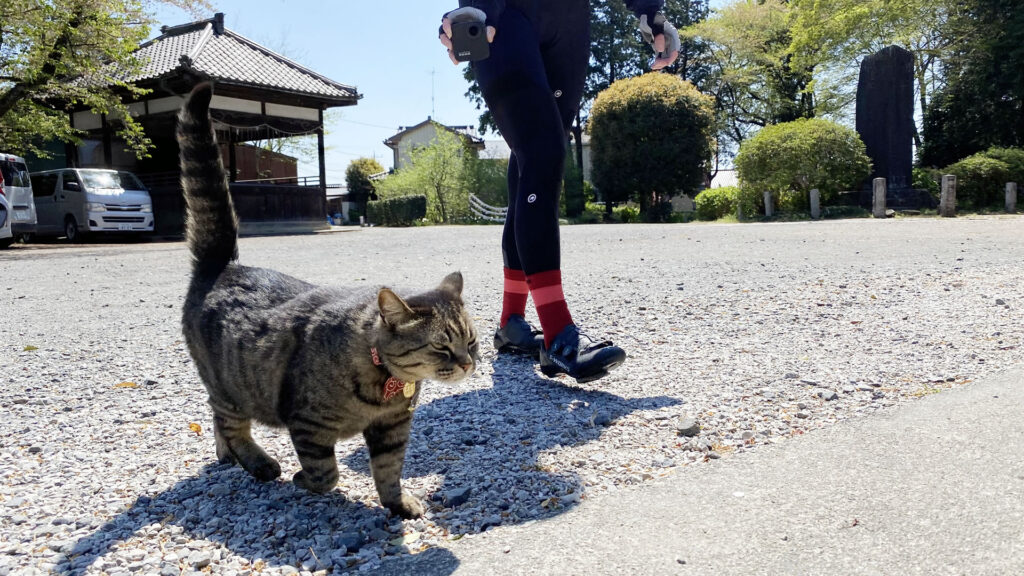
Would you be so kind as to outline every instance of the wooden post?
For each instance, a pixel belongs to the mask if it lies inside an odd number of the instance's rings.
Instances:
[[[770,191],[765,191],[764,193],[765,213],[766,217],[772,217],[774,212],[773,204],[772,199],[772,195]]]
[[[323,214],[327,213],[327,191],[326,173],[324,131],[324,112],[321,108],[318,113],[317,144],[318,161],[319,169],[318,176],[322,196]],[[364,201],[362,208],[365,213],[366,205]]]
[[[1010,182],[1006,184],[1006,211],[1013,214],[1016,210],[1018,187],[1017,182]]]
[[[810,204],[811,218],[815,220],[820,219],[821,215],[820,200],[820,191],[817,189],[812,189],[810,192]]]
[[[941,217],[956,217],[956,186],[957,180],[955,175],[943,175],[941,185],[941,192],[939,212]]]
[[[886,178],[875,178],[873,181],[873,216],[876,218],[886,218],[886,205],[887,183]]]

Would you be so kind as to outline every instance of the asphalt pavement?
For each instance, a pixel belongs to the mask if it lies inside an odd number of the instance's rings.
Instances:
[[[887,413],[847,421],[762,450],[688,467],[664,480],[588,500],[574,510],[545,521],[489,531],[451,543],[450,547],[384,563],[381,574],[458,575],[502,574],[617,575],[839,574],[844,575],[1024,575],[1024,384],[1024,366],[987,380],[935,394]]]

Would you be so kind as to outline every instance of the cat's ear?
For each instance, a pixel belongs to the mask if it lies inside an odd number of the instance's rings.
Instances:
[[[452,292],[457,296],[461,296],[463,288],[463,277],[461,273],[457,271],[450,274],[444,278],[440,286],[441,290],[446,290]]]
[[[387,288],[382,288],[378,294],[378,305],[381,317],[386,324],[390,326],[395,326],[412,317],[414,313],[402,299],[391,290]]]

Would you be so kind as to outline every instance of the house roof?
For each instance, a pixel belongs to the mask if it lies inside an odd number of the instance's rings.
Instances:
[[[138,83],[149,80],[157,80],[178,74],[183,70],[195,72],[218,83],[258,88],[317,98],[336,105],[353,104],[361,97],[356,88],[330,80],[224,27],[222,14],[218,13],[213,18],[178,26],[162,28],[160,36],[140,46],[136,53],[142,64],[141,70],[126,77],[126,81]]]
[[[398,133],[385,140],[384,144],[393,149],[397,148],[403,138],[407,135],[418,130],[423,127],[432,124],[467,139],[474,147],[483,149],[485,145],[484,141],[481,137],[476,136],[471,126],[447,126],[435,121],[429,117],[424,121],[409,127],[400,127]]]

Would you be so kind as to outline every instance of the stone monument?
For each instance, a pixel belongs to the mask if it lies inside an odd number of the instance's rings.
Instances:
[[[927,192],[912,188],[914,113],[914,57],[909,51],[897,46],[891,46],[863,59],[861,65],[856,100],[856,129],[865,145],[867,154],[873,165],[873,172],[861,188],[860,205],[870,208],[872,204],[873,179],[885,177],[887,185],[886,204],[893,208],[909,208],[934,207],[934,201]]]

